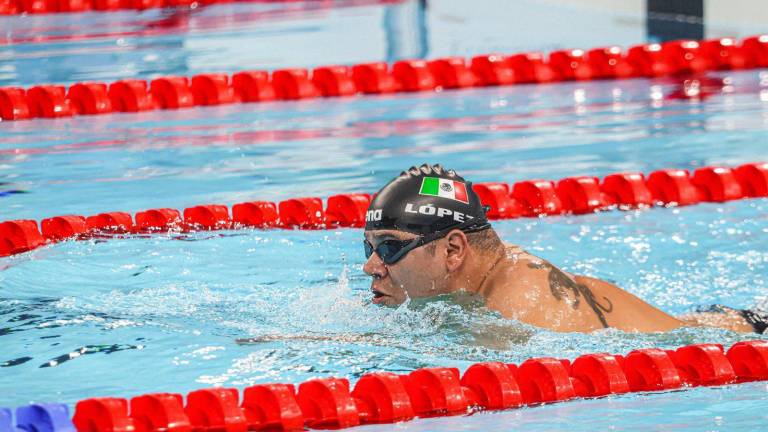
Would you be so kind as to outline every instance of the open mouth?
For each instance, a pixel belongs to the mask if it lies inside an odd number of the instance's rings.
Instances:
[[[372,289],[373,297],[373,303],[375,304],[379,303],[384,300],[384,298],[389,296],[389,295],[374,289]]]

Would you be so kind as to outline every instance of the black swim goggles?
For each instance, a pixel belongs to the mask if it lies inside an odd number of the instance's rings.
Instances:
[[[446,236],[447,234],[456,229],[469,233],[481,231],[492,226],[487,221],[483,222],[478,225],[478,221],[472,220],[468,220],[458,225],[438,231],[420,236],[413,239],[403,240],[392,239],[382,241],[374,247],[368,240],[363,240],[365,251],[365,255],[368,260],[375,251],[385,264],[390,265],[394,264],[403,258],[408,252],[419,247]]]

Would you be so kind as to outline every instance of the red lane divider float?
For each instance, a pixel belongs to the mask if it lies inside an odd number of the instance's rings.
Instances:
[[[34,404],[16,409],[16,424],[28,430],[72,431],[73,427],[82,432],[177,431],[214,430],[223,431],[272,430],[339,429],[368,424],[389,424],[418,418],[461,415],[479,411],[504,410],[529,405],[563,402],[577,398],[592,398],[636,392],[665,391],[698,386],[714,386],[768,380],[768,340],[736,342],[727,352],[719,344],[699,344],[680,347],[676,350],[639,349],[622,356],[605,353],[585,354],[572,361],[548,357],[528,359],[519,365],[491,362],[473,364],[461,375],[459,369],[440,367],[422,368],[403,375],[387,372],[366,373],[352,386],[347,379],[334,377],[311,379],[295,387],[291,384],[260,384],[243,389],[242,396],[236,388],[211,388],[192,391],[186,397],[172,393],[152,393],[127,399],[104,397],[81,400],[76,404],[73,419],[69,420],[67,406],[59,404]],[[0,431],[14,430],[10,410],[0,408]]]
[[[4,120],[21,120],[35,118],[56,118],[117,112],[131,112],[277,100],[293,100],[371,94],[430,91],[475,87],[581,80],[639,78],[699,73],[710,71],[768,67],[768,34],[744,39],[740,42],[730,38],[697,41],[685,40],[634,46],[625,52],[619,47],[604,47],[587,50],[562,50],[549,53],[524,53],[512,55],[492,54],[476,56],[469,60],[454,57],[431,60],[402,60],[390,65],[382,62],[343,66],[335,65],[318,67],[311,71],[297,68],[268,71],[244,71],[229,75],[216,73],[202,74],[191,77],[166,76],[155,79],[150,82],[130,79],[110,83],[76,83],[68,89],[55,85],[40,85],[25,89],[17,87],[0,87],[0,118]],[[161,4],[162,0],[135,0],[142,5],[154,2]],[[0,12],[4,5],[17,0],[0,0]],[[47,0],[33,0],[29,4],[44,4]],[[67,0],[71,2],[87,2],[91,0]]]
[[[206,6],[219,3],[227,3],[232,0],[0,0],[0,15],[36,14],[69,13],[93,11],[100,12],[124,10],[134,10],[141,11],[149,9],[166,8],[189,8],[194,4],[198,6]],[[317,1],[327,7],[332,7],[329,1]],[[266,2],[263,0],[249,0],[255,2]],[[282,0],[286,2],[291,0]]]
[[[488,217],[493,220],[568,214],[583,214],[612,209],[630,209],[655,205],[678,206],[707,202],[722,202],[739,199],[768,197],[768,163],[748,163],[734,169],[722,166],[699,167],[692,175],[686,170],[672,169],[655,171],[646,177],[640,173],[617,173],[606,176],[602,181],[596,177],[583,176],[566,178],[555,182],[547,180],[520,181],[511,186],[504,183],[480,183],[472,185],[483,204],[489,206]],[[0,257],[23,253],[47,244],[70,239],[83,239],[103,235],[249,228],[324,229],[364,226],[371,195],[359,193],[334,195],[327,199],[324,208],[322,199],[317,197],[294,198],[277,203],[257,201],[236,204],[231,207],[217,204],[201,205],[179,210],[168,208],[144,210],[133,215],[125,212],[109,212],[91,216],[67,215],[43,219],[39,226],[34,220],[15,220],[0,222]]]

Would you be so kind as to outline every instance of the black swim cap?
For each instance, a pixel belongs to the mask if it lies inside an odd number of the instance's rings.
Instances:
[[[432,166],[425,164],[418,168],[412,167],[390,182],[381,189],[372,201],[366,214],[365,230],[393,229],[422,235],[453,228],[459,228],[465,231],[476,231],[490,227],[486,217],[486,209],[482,205],[479,198],[472,188],[472,183],[466,181],[452,170],[443,169],[439,164]]]

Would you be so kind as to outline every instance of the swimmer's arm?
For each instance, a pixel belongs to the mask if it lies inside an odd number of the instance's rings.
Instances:
[[[623,326],[634,326],[637,331],[645,332],[658,331],[667,331],[682,327],[710,327],[721,328],[737,332],[753,332],[754,328],[747,322],[745,318],[736,311],[712,312],[700,312],[687,314],[676,317],[672,316],[649,304],[630,293],[623,290],[608,282],[593,277],[575,275],[573,279],[598,291],[600,286],[608,286],[616,290],[617,305],[621,304],[628,313],[622,313],[623,317],[630,318],[629,322],[624,323]],[[617,325],[620,329],[623,325]]]
[[[602,295],[607,294],[618,310],[617,314],[609,314],[605,317],[610,326],[626,331],[645,332],[668,331],[687,326],[692,327],[713,327],[722,328],[737,332],[753,332],[754,328],[745,318],[736,312],[726,313],[698,312],[674,317],[651,305],[634,295],[607,281],[587,276],[562,272],[579,284],[585,286],[595,294]],[[516,255],[524,260],[531,259],[533,263],[542,263],[546,262],[528,253],[518,246],[509,243],[505,243],[508,252]],[[533,322],[529,324],[545,327],[550,327]]]
[[[611,315],[609,319],[611,326],[625,331],[648,332],[669,331],[684,326],[684,322],[672,316],[653,306],[634,295],[609,282],[597,278],[580,275],[572,275],[573,279],[579,284],[583,285],[599,295],[608,295],[612,300],[613,305],[616,309],[616,313]]]
[[[686,326],[697,327],[711,327],[722,328],[736,332],[750,333],[755,331],[754,327],[740,314],[735,311],[711,312],[701,312],[685,314],[678,317]]]

